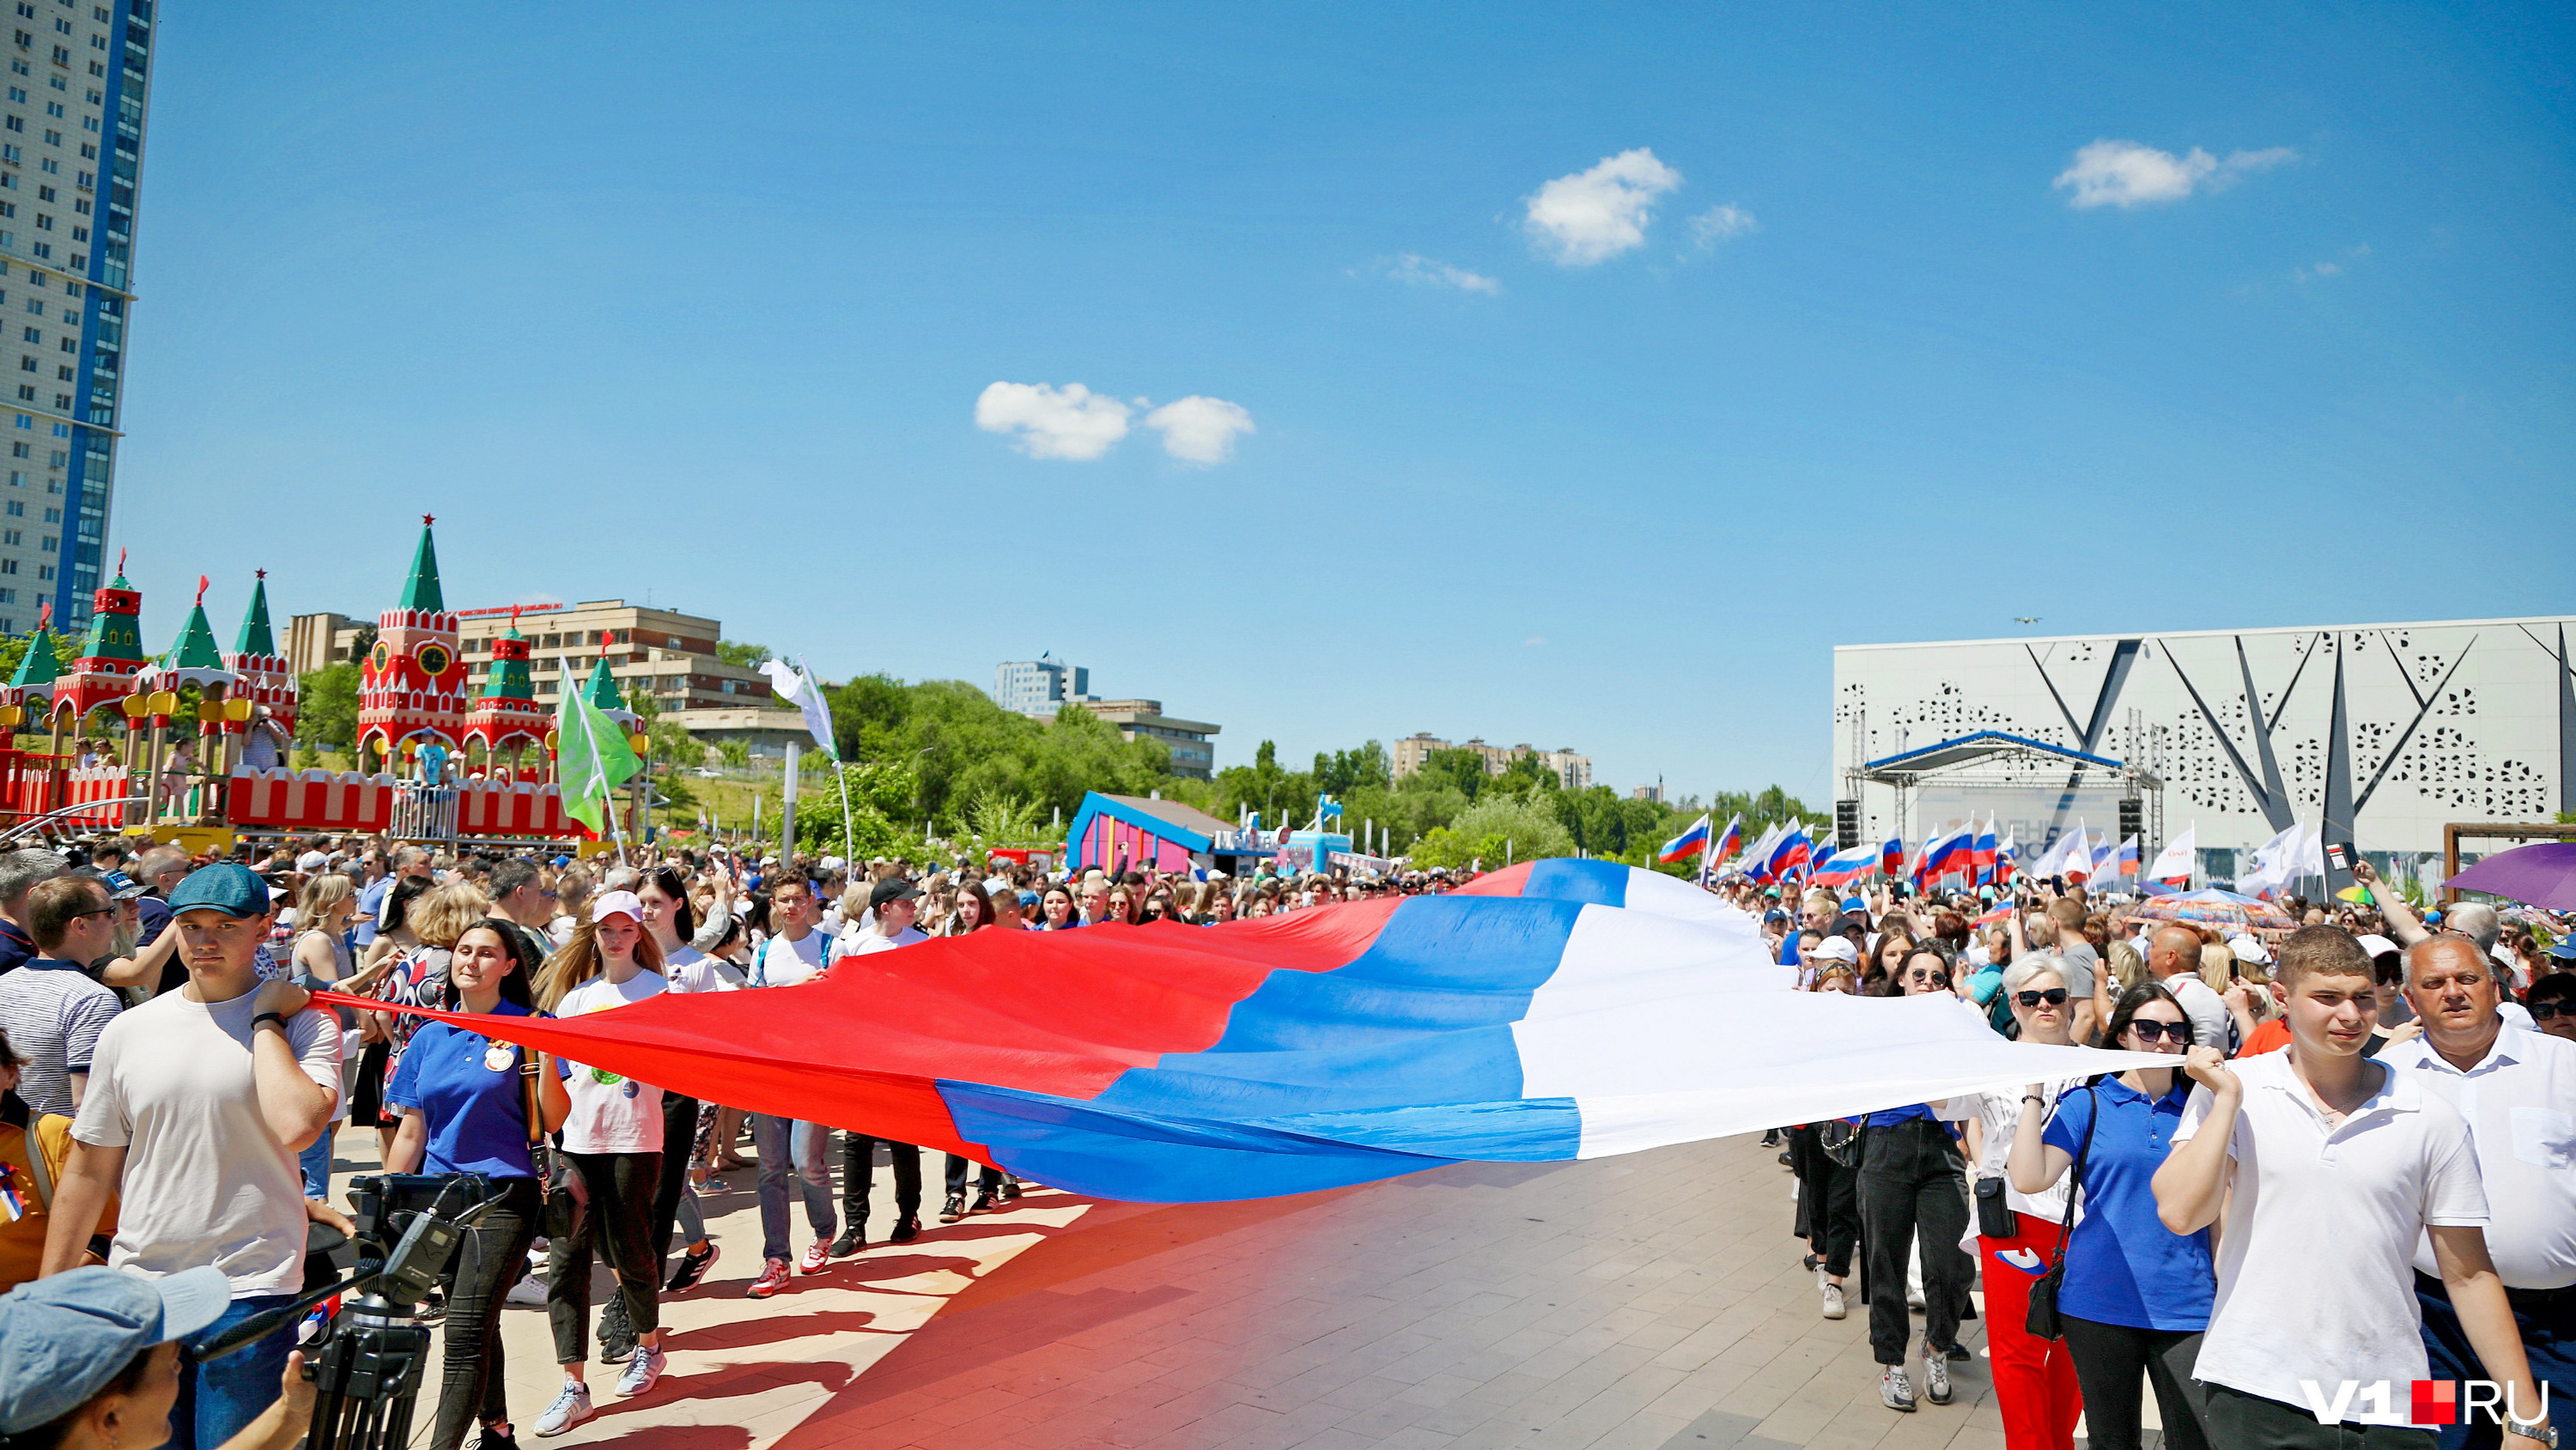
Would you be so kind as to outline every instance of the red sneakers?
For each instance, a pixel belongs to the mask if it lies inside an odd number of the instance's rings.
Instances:
[[[776,1258],[766,1259],[761,1274],[751,1283],[746,1292],[747,1297],[765,1299],[775,1295],[788,1285],[790,1278],[790,1268],[787,1260]]]
[[[818,1239],[807,1248],[799,1262],[799,1271],[806,1275],[815,1275],[824,1271],[830,1266],[829,1243]]]

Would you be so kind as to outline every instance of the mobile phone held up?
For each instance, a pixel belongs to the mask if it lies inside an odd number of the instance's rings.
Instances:
[[[2346,846],[2339,844],[2330,844],[2325,849],[2326,860],[2330,867],[2337,871],[2348,871],[2350,867],[2350,853]]]

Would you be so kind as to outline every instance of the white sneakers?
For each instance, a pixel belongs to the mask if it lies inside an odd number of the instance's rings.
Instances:
[[[1948,1372],[1946,1351],[1934,1348],[1927,1344],[1925,1348],[1925,1372],[1926,1376],[1925,1397],[1934,1405],[1947,1405],[1953,1400],[1953,1391]]]
[[[587,1385],[567,1381],[554,1401],[534,1422],[533,1433],[540,1438],[559,1435],[593,1416],[595,1412]]]
[[[1903,1368],[1891,1365],[1883,1368],[1881,1387],[1882,1403],[1891,1410],[1910,1413],[1916,1409],[1915,1397],[1909,1380]],[[541,1428],[539,1434],[548,1433]]]
[[[649,1392],[663,1375],[666,1367],[666,1355],[656,1346],[638,1344],[619,1380],[618,1391],[622,1397],[632,1398]]]
[[[1846,1318],[1847,1310],[1844,1289],[1840,1284],[1826,1282],[1821,1285],[1822,1317],[1828,1320],[1840,1320]]]

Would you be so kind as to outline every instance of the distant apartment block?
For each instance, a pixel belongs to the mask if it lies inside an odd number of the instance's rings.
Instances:
[[[1396,741],[1392,753],[1392,775],[1400,780],[1420,770],[1432,752],[1459,749],[1475,750],[1482,758],[1488,775],[1499,775],[1518,759],[1534,757],[1547,768],[1555,772],[1563,789],[1571,790],[1588,789],[1592,782],[1592,765],[1589,757],[1567,748],[1542,752],[1526,743],[1506,747],[1489,745],[1477,737],[1457,745],[1422,732]]]
[[[524,608],[516,615],[516,627],[530,644],[531,672],[539,698],[553,697],[566,664],[581,678],[603,657],[627,699],[647,698],[662,711],[768,705],[772,691],[765,674],[725,663],[716,653],[720,621],[670,610],[634,606],[616,599]],[[289,668],[300,674],[358,658],[366,622],[335,613],[295,616],[288,627]],[[470,686],[478,689],[491,661],[492,641],[514,626],[511,608],[460,610],[460,647],[466,657]]]
[[[1090,699],[1087,668],[1069,665],[1054,659],[1050,653],[1044,653],[1035,661],[1007,662],[997,666],[994,699],[1006,710],[1043,719],[1052,719],[1064,703],[1085,703]]]
[[[1117,727],[1125,739],[1151,738],[1163,742],[1170,751],[1169,770],[1175,775],[1199,779],[1213,778],[1213,736],[1222,729],[1218,724],[1176,718],[1165,715],[1160,701],[1144,699],[1118,700],[1083,700],[1079,702],[1096,716]]]

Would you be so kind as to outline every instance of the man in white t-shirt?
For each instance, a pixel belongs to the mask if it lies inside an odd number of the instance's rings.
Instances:
[[[842,1146],[842,1207],[846,1226],[830,1248],[835,1257],[853,1254],[865,1245],[864,1231],[872,1199],[874,1160],[879,1143],[884,1145],[895,1182],[896,1214],[889,1242],[909,1242],[918,1234],[922,1185],[921,1151],[917,1146],[852,1131],[844,1135]],[[868,955],[928,940],[915,926],[920,891],[898,875],[878,880],[870,891],[867,925],[858,931],[848,949],[850,955]]]
[[[2206,1429],[2216,1450],[2300,1450],[2304,1447],[2429,1447],[2434,1437],[2413,1427],[2411,1384],[2429,1377],[2411,1266],[2419,1238],[2427,1237],[2466,1339],[2520,1408],[2538,1414],[2540,1401],[2482,1230],[2491,1219],[2468,1126],[2457,1110],[2407,1072],[2362,1057],[2376,1016],[2371,959],[2341,928],[2318,924],[2293,933],[2282,946],[2272,988],[2293,1036],[2288,1050],[2223,1062],[2216,1047],[2194,1045],[2185,1066],[2196,1083],[2167,1160],[2152,1180],[2160,1220],[2178,1234],[2223,1220],[2212,1315],[2193,1373],[2208,1389]],[[2338,1386],[2357,1387],[2337,1404]]]
[[[168,905],[185,954],[188,983],[118,1015],[100,1035],[73,1134],[74,1146],[54,1201],[43,1265],[45,1276],[76,1268],[111,1194],[121,1203],[109,1266],[157,1278],[208,1264],[223,1270],[232,1287],[233,1306],[206,1334],[210,1339],[257,1313],[289,1303],[302,1286],[307,1217],[295,1154],[320,1136],[333,1117],[339,1096],[341,1039],[336,1019],[289,980],[261,981],[255,965],[272,916],[267,885],[238,862],[221,862],[192,873],[173,890]],[[185,1450],[223,1445],[273,1402],[293,1339],[292,1324],[236,1353],[182,1369],[170,1444]]]
[[[787,1286],[790,1273],[788,1186],[791,1178],[797,1179],[814,1239],[796,1266],[809,1275],[826,1270],[837,1223],[826,1157],[830,1130],[828,1126],[757,1112],[752,1119],[758,1166],[758,1198],[764,1238],[764,1267],[747,1290],[748,1297],[769,1298]],[[830,938],[818,930],[819,908],[812,881],[796,868],[782,867],[769,879],[771,937],[763,944],[751,970],[749,990],[801,985],[819,977],[831,964]],[[791,1001],[781,1003],[782,1011],[796,1011]]]
[[[2424,1035],[2383,1049],[2379,1061],[2409,1071],[2425,1090],[2458,1108],[2470,1126],[2493,1221],[2485,1234],[2533,1375],[2558,1403],[2576,1389],[2576,1233],[2576,1075],[2576,1043],[2515,1027],[2500,1014],[2504,986],[2492,961],[2467,937],[2447,934],[2418,941],[2404,956],[2405,987]],[[2429,1241],[2415,1249],[2415,1281],[2432,1378],[2459,1381],[2491,1379],[2464,1335]],[[2473,1422],[2436,1431],[2444,1450],[2490,1450],[2502,1441],[2498,1427]]]
[[[2198,934],[2185,926],[2168,925],[2158,929],[2150,939],[2145,958],[2152,977],[2171,992],[2193,1026],[2193,1043],[2225,1050],[2230,1016],[2226,1003],[2199,975],[2201,940]]]

